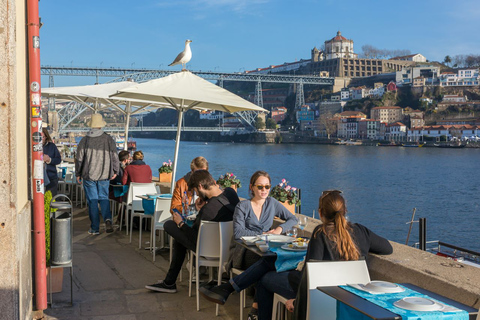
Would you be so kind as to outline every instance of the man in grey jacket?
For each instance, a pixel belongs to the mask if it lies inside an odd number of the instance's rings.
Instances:
[[[80,185],[83,183],[87,201],[91,226],[88,233],[94,235],[98,235],[100,222],[98,206],[100,203],[101,213],[105,222],[106,232],[109,233],[113,232],[112,219],[108,195],[109,191],[109,181],[115,178],[119,171],[119,160],[116,151],[116,144],[112,137],[105,133],[102,128],[106,125],[101,114],[93,114],[88,124],[91,129],[87,134],[78,144],[75,162],[75,172],[77,181]]]

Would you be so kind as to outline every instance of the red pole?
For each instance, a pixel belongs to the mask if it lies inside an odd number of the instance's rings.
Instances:
[[[27,17],[28,27],[27,31],[29,86],[29,100],[30,125],[32,153],[32,168],[33,176],[32,180],[33,192],[33,230],[34,258],[35,286],[35,304],[37,310],[45,310],[47,306],[46,265],[45,238],[44,194],[43,175],[43,159],[42,138],[41,134],[42,126],[41,103],[41,96],[40,85],[41,81],[40,66],[39,14],[38,7],[38,0],[27,0]]]

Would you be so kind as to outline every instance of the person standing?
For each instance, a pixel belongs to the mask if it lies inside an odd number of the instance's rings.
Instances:
[[[58,192],[58,175],[57,171],[56,166],[61,163],[61,156],[48,131],[46,128],[42,128],[43,157],[43,160],[46,166],[46,173],[48,178],[50,182],[45,187],[45,193],[50,189],[53,198]]]
[[[99,235],[99,225],[100,221],[99,216],[98,206],[100,203],[101,212],[105,225],[107,234],[113,232],[112,220],[108,195],[109,191],[109,181],[115,178],[119,171],[119,160],[116,151],[116,144],[112,137],[104,132],[103,128],[106,124],[101,114],[93,114],[88,124],[91,129],[86,136],[82,138],[78,145],[75,160],[75,172],[77,181],[80,185],[83,183],[87,201],[91,226],[88,233],[94,235]]]

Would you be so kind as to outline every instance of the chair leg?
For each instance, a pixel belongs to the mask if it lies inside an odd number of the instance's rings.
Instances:
[[[132,241],[132,233],[133,229],[132,231],[133,227],[133,215],[134,217],[133,210],[130,214],[130,244]]]
[[[193,259],[194,258],[190,259],[189,264],[190,265],[189,272],[189,297],[191,297],[192,287],[191,289],[192,285],[192,273],[193,263]]]
[[[195,273],[196,271],[196,295],[197,307],[197,311],[201,310],[200,309],[199,304],[200,303],[199,296],[199,276],[199,271],[198,256],[195,257],[197,257],[196,262]],[[193,256],[191,260],[193,261]],[[192,272],[191,270],[190,272]]]
[[[142,242],[142,225],[143,217],[141,216],[139,216],[140,223],[139,226],[139,249],[141,249],[142,244],[141,240]]]
[[[151,233],[150,242],[152,254],[153,260],[155,263],[156,249],[155,251],[156,243],[156,231],[154,228],[154,219],[151,219]]]
[[[120,220],[119,231],[123,230],[122,229],[123,219],[125,213],[123,206],[123,204],[120,204],[120,210],[119,214],[120,216]],[[128,233],[128,229],[127,227],[127,231]]]

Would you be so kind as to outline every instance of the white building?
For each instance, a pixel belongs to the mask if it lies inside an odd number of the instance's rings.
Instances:
[[[423,141],[425,137],[427,137],[439,139],[441,137],[445,137],[449,140],[453,140],[457,139],[464,140],[477,140],[480,135],[480,126],[470,125],[434,125],[432,126],[425,126],[408,130],[407,137],[409,141]]]
[[[350,100],[350,90],[347,88],[342,88],[341,91],[341,100],[344,101]]]
[[[390,60],[400,60],[407,61],[422,62],[426,62],[426,57],[422,55],[417,53],[418,54],[413,54],[404,56],[400,56],[389,59]]]
[[[479,69],[469,68],[467,69],[459,69],[454,72],[445,72],[441,74],[439,79],[440,81],[440,86],[475,86],[479,85],[480,76],[479,73]]]
[[[330,40],[325,41],[325,50],[324,55],[326,60],[341,58],[358,58],[358,54],[354,54],[353,44],[353,40],[347,39],[341,35],[341,31],[338,31],[336,36]]]
[[[364,98],[367,96],[367,92],[366,88],[362,86],[363,87],[351,88],[350,91],[350,95],[352,100],[359,100]]]
[[[386,126],[385,138],[386,140],[397,141],[405,141],[405,140],[407,136],[407,128],[405,124],[398,122],[394,122],[396,123],[388,124]]]
[[[444,95],[442,101],[443,102],[466,102],[468,100],[466,96],[454,95]]]
[[[396,71],[396,81],[397,85],[413,85],[414,79],[420,77],[425,77],[425,85],[430,85],[437,82],[440,75],[439,71],[439,67],[431,66],[421,66],[419,67],[405,67],[400,71]]]

